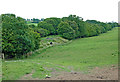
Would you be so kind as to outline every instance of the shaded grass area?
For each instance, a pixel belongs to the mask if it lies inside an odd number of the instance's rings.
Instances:
[[[71,43],[63,45],[59,45],[45,49],[44,50],[35,52],[31,57],[27,59],[23,59],[19,61],[18,60],[14,60],[6,61],[8,62],[3,61],[3,68],[2,66],[3,72],[3,80],[14,80],[19,79],[23,76],[30,73],[33,69],[35,71],[32,75],[33,78],[45,78],[45,75],[51,75],[49,74],[53,71],[66,71],[70,72],[71,70],[71,66],[74,70],[79,71],[86,71],[93,68],[97,66],[101,67],[103,66],[107,66],[118,63],[118,28],[114,28],[114,29],[106,33],[102,34],[98,36],[86,38],[77,39],[72,41]],[[45,38],[41,39],[44,40]]]

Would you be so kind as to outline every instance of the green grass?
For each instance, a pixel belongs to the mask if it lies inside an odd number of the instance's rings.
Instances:
[[[100,66],[113,64],[117,64],[118,60],[117,61],[118,55],[118,32],[118,28],[114,28],[113,30],[106,33],[102,34],[99,36],[92,37],[79,39],[74,40],[72,43],[68,45],[56,46],[46,50],[45,52],[41,54],[36,56],[36,58],[40,59],[41,60],[48,61],[56,64],[60,64],[66,66],[72,66],[76,69],[84,70],[88,69],[88,67]],[[41,55],[45,56],[41,58]],[[50,57],[47,57],[48,56]]]
[[[28,25],[32,25],[32,24],[36,26],[39,24],[37,23],[28,23]]]
[[[70,43],[65,45],[59,45],[52,47],[46,49],[42,51],[39,51],[33,54],[34,55],[27,59],[23,59],[24,62],[19,61],[13,62],[16,60],[12,60],[9,62],[3,62],[3,79],[6,80],[14,80],[19,79],[24,75],[30,73],[31,73],[32,70],[36,70],[35,71],[32,76],[35,78],[43,78],[46,76],[44,75],[49,75],[52,70],[51,69],[51,68],[56,70],[57,71],[72,71],[68,68],[72,67],[77,71],[84,71],[84,72],[97,66],[98,67],[109,66],[113,64],[118,64],[118,28],[114,28],[114,29],[98,36],[85,38],[78,39],[74,40]],[[44,38],[43,39],[44,41]]]
[[[2,79],[5,80],[16,80],[21,78],[19,77],[22,77],[24,75],[29,74],[33,71],[35,71],[33,75],[31,75],[35,78],[43,78],[47,75],[50,75],[51,70],[49,69],[54,68],[55,70],[59,70],[57,71],[62,70],[66,68],[56,65],[55,65],[51,63],[39,60],[32,60],[26,59],[28,60],[21,60],[23,61],[15,60],[10,61],[6,62],[3,62],[3,69],[2,67],[3,71],[3,75]],[[70,70],[65,70],[68,71]]]

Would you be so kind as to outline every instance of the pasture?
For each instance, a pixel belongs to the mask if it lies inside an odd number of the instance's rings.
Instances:
[[[118,28],[115,28],[110,31],[106,32],[108,33],[101,34],[98,36],[90,37],[86,38],[82,38],[73,40],[69,44],[59,45],[58,45],[41,50],[43,51],[38,51],[33,54],[32,55],[32,56],[26,59],[14,60],[6,60],[2,62],[2,71],[3,75],[2,79],[5,80],[10,80],[27,79],[43,79],[47,76],[45,75],[51,75],[51,72],[55,71],[59,72],[60,71],[70,72],[74,70],[75,71],[86,73],[89,73],[86,71],[91,70],[96,67],[100,67],[101,68],[107,66],[113,65],[117,65],[118,63]],[[27,76],[28,74],[28,78]]]

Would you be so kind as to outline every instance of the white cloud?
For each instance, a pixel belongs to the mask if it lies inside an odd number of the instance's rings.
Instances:
[[[106,22],[107,21],[118,21],[118,1],[120,0],[1,0],[0,10],[0,14],[7,13],[13,13],[24,18],[39,18],[56,17],[60,17],[67,16],[71,14],[74,14],[84,18],[85,19],[93,19]]]

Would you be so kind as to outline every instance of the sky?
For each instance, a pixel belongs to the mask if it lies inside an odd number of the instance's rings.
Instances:
[[[0,0],[0,14],[10,13],[15,14],[17,15],[15,16],[19,16],[23,18],[27,18],[31,19],[32,18],[36,18],[40,19],[43,18],[56,17],[60,18],[69,16],[71,14],[76,15],[83,18],[85,20],[97,20],[103,22],[111,22],[113,21],[118,22],[118,4],[119,0]]]

